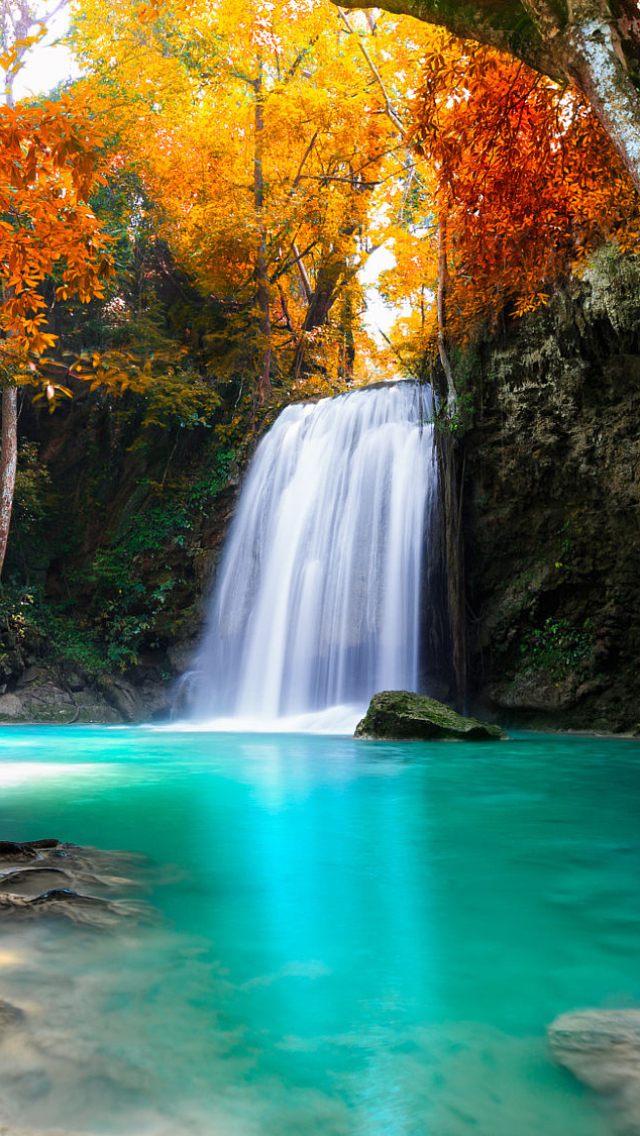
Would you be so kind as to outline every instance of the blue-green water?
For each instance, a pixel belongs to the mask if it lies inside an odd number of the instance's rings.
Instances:
[[[135,850],[152,859],[141,871],[141,898],[161,913],[154,922],[130,922],[107,934],[47,921],[0,926],[0,996],[25,1008],[29,1028],[5,1036],[0,1046],[0,1121],[78,1132],[165,1136],[423,1136],[605,1136],[614,1129],[599,1102],[547,1059],[544,1028],[558,1013],[576,1008],[640,1005],[640,744],[633,741],[526,736],[498,745],[383,744],[322,737],[230,735],[128,729],[7,727],[0,737],[0,838],[22,840],[48,836],[103,848]]]

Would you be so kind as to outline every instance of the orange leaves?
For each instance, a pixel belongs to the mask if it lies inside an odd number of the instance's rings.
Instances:
[[[4,333],[3,351],[5,359],[30,352],[40,354],[56,341],[46,330],[47,317],[40,285],[58,263],[64,265],[58,298],[76,293],[83,302],[102,294],[102,281],[112,273],[112,262],[97,223],[87,203],[92,187],[98,176],[97,165],[100,134],[86,107],[86,95],[64,96],[56,102],[46,101],[41,106],[0,107],[0,205],[3,215],[0,225],[0,271],[4,288],[4,300],[0,307],[0,327]]]
[[[439,48],[425,63],[422,83],[413,106],[412,144],[435,166],[438,199],[447,216],[451,275],[449,325],[454,338],[463,343],[481,320],[492,322],[504,311],[517,317],[547,302],[553,285],[587,251],[606,239],[626,240],[639,213],[637,195],[603,131],[585,103],[574,92],[562,91],[554,83],[503,55],[474,44],[458,41],[441,31]]]
[[[46,23],[43,22],[36,33],[30,36],[19,38],[7,50],[0,54],[0,68],[10,75],[15,75],[22,66],[24,56],[27,51],[41,40],[46,34]]]

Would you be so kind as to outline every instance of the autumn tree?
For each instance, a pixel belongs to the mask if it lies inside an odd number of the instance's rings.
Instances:
[[[227,352],[226,366],[251,346],[258,399],[268,399],[271,384],[297,386],[306,393],[329,392],[353,373],[355,347],[365,341],[357,318],[363,304],[357,271],[394,221],[380,206],[392,183],[405,184],[416,157],[408,158],[401,125],[389,110],[399,55],[398,42],[361,16],[352,28],[330,5],[287,0],[268,5],[256,0],[243,11],[228,0],[162,6],[154,17],[141,21],[138,5],[122,5],[114,21],[95,0],[82,0],[75,38],[85,65],[91,68],[112,108],[122,152],[140,171],[147,191],[158,203],[158,231],[179,263],[206,293],[226,298],[235,315],[235,348]],[[402,52],[416,65],[420,54],[419,38]]]
[[[424,64],[421,84],[414,100],[411,139],[432,169],[432,219],[429,231],[407,236],[399,248],[401,278],[423,290],[411,322],[418,340],[440,346],[445,335],[461,348],[475,337],[481,327],[495,327],[498,319],[521,315],[547,301],[558,280],[577,269],[591,251],[606,240],[615,240],[624,248],[636,248],[640,237],[640,203],[630,178],[586,100],[499,53],[436,31],[439,40]],[[424,288],[437,292],[438,304],[424,309]]]
[[[5,105],[0,111],[0,259],[3,295],[0,304],[2,399],[2,450],[0,468],[0,572],[4,561],[12,511],[17,463],[17,385],[34,381],[38,360],[57,338],[47,331],[47,312],[41,284],[55,269],[59,275],[59,297],[75,294],[85,301],[102,292],[102,280],[111,272],[111,263],[95,218],[87,204],[91,188],[97,176],[97,152],[101,139],[84,95],[64,96],[54,102],[46,100],[38,105],[14,102],[13,82],[26,53],[41,36],[27,34],[42,16],[25,2],[13,4],[6,0],[1,11],[4,54],[0,60],[5,72]],[[54,402],[57,388],[48,382],[43,395]]]
[[[473,341],[547,302],[558,284],[580,269],[592,251],[605,241],[614,241],[623,249],[636,249],[640,238],[640,200],[628,173],[586,99],[499,52],[434,28],[414,97],[409,138],[425,162],[428,185],[403,232],[395,237],[397,268],[382,281],[387,293],[396,303],[410,296],[412,311],[401,321],[395,337],[398,351],[432,376],[438,389],[444,429],[440,435],[439,456],[443,468],[444,520],[456,680],[461,700],[465,687],[465,606],[464,571],[460,525],[463,478],[459,441],[465,419],[465,389],[458,361]]]
[[[381,0],[380,7],[396,14],[405,14],[447,30],[458,38],[473,41],[508,54],[562,86],[570,86],[582,95],[597,117],[638,191],[640,186],[640,15],[635,0],[533,0],[457,0],[444,4],[439,0]],[[347,8],[368,7],[360,0],[344,0],[341,6]]]

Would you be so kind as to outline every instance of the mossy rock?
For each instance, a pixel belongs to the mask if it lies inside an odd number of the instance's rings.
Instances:
[[[480,741],[486,740],[493,741],[506,739],[508,735],[499,727],[461,716],[442,703],[420,694],[404,691],[386,691],[374,695],[365,716],[356,727],[355,737],[377,740],[437,740],[442,739]]]

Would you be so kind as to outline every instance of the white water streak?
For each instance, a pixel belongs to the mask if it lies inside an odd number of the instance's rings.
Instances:
[[[351,703],[364,705],[376,690],[418,687],[421,576],[425,549],[425,519],[435,508],[436,472],[432,454],[433,428],[423,422],[431,406],[418,384],[403,382],[367,388],[314,404],[295,405],[285,409],[256,452],[229,537],[212,600],[209,630],[197,664],[200,674],[196,710],[199,719],[223,716],[265,721]]]

